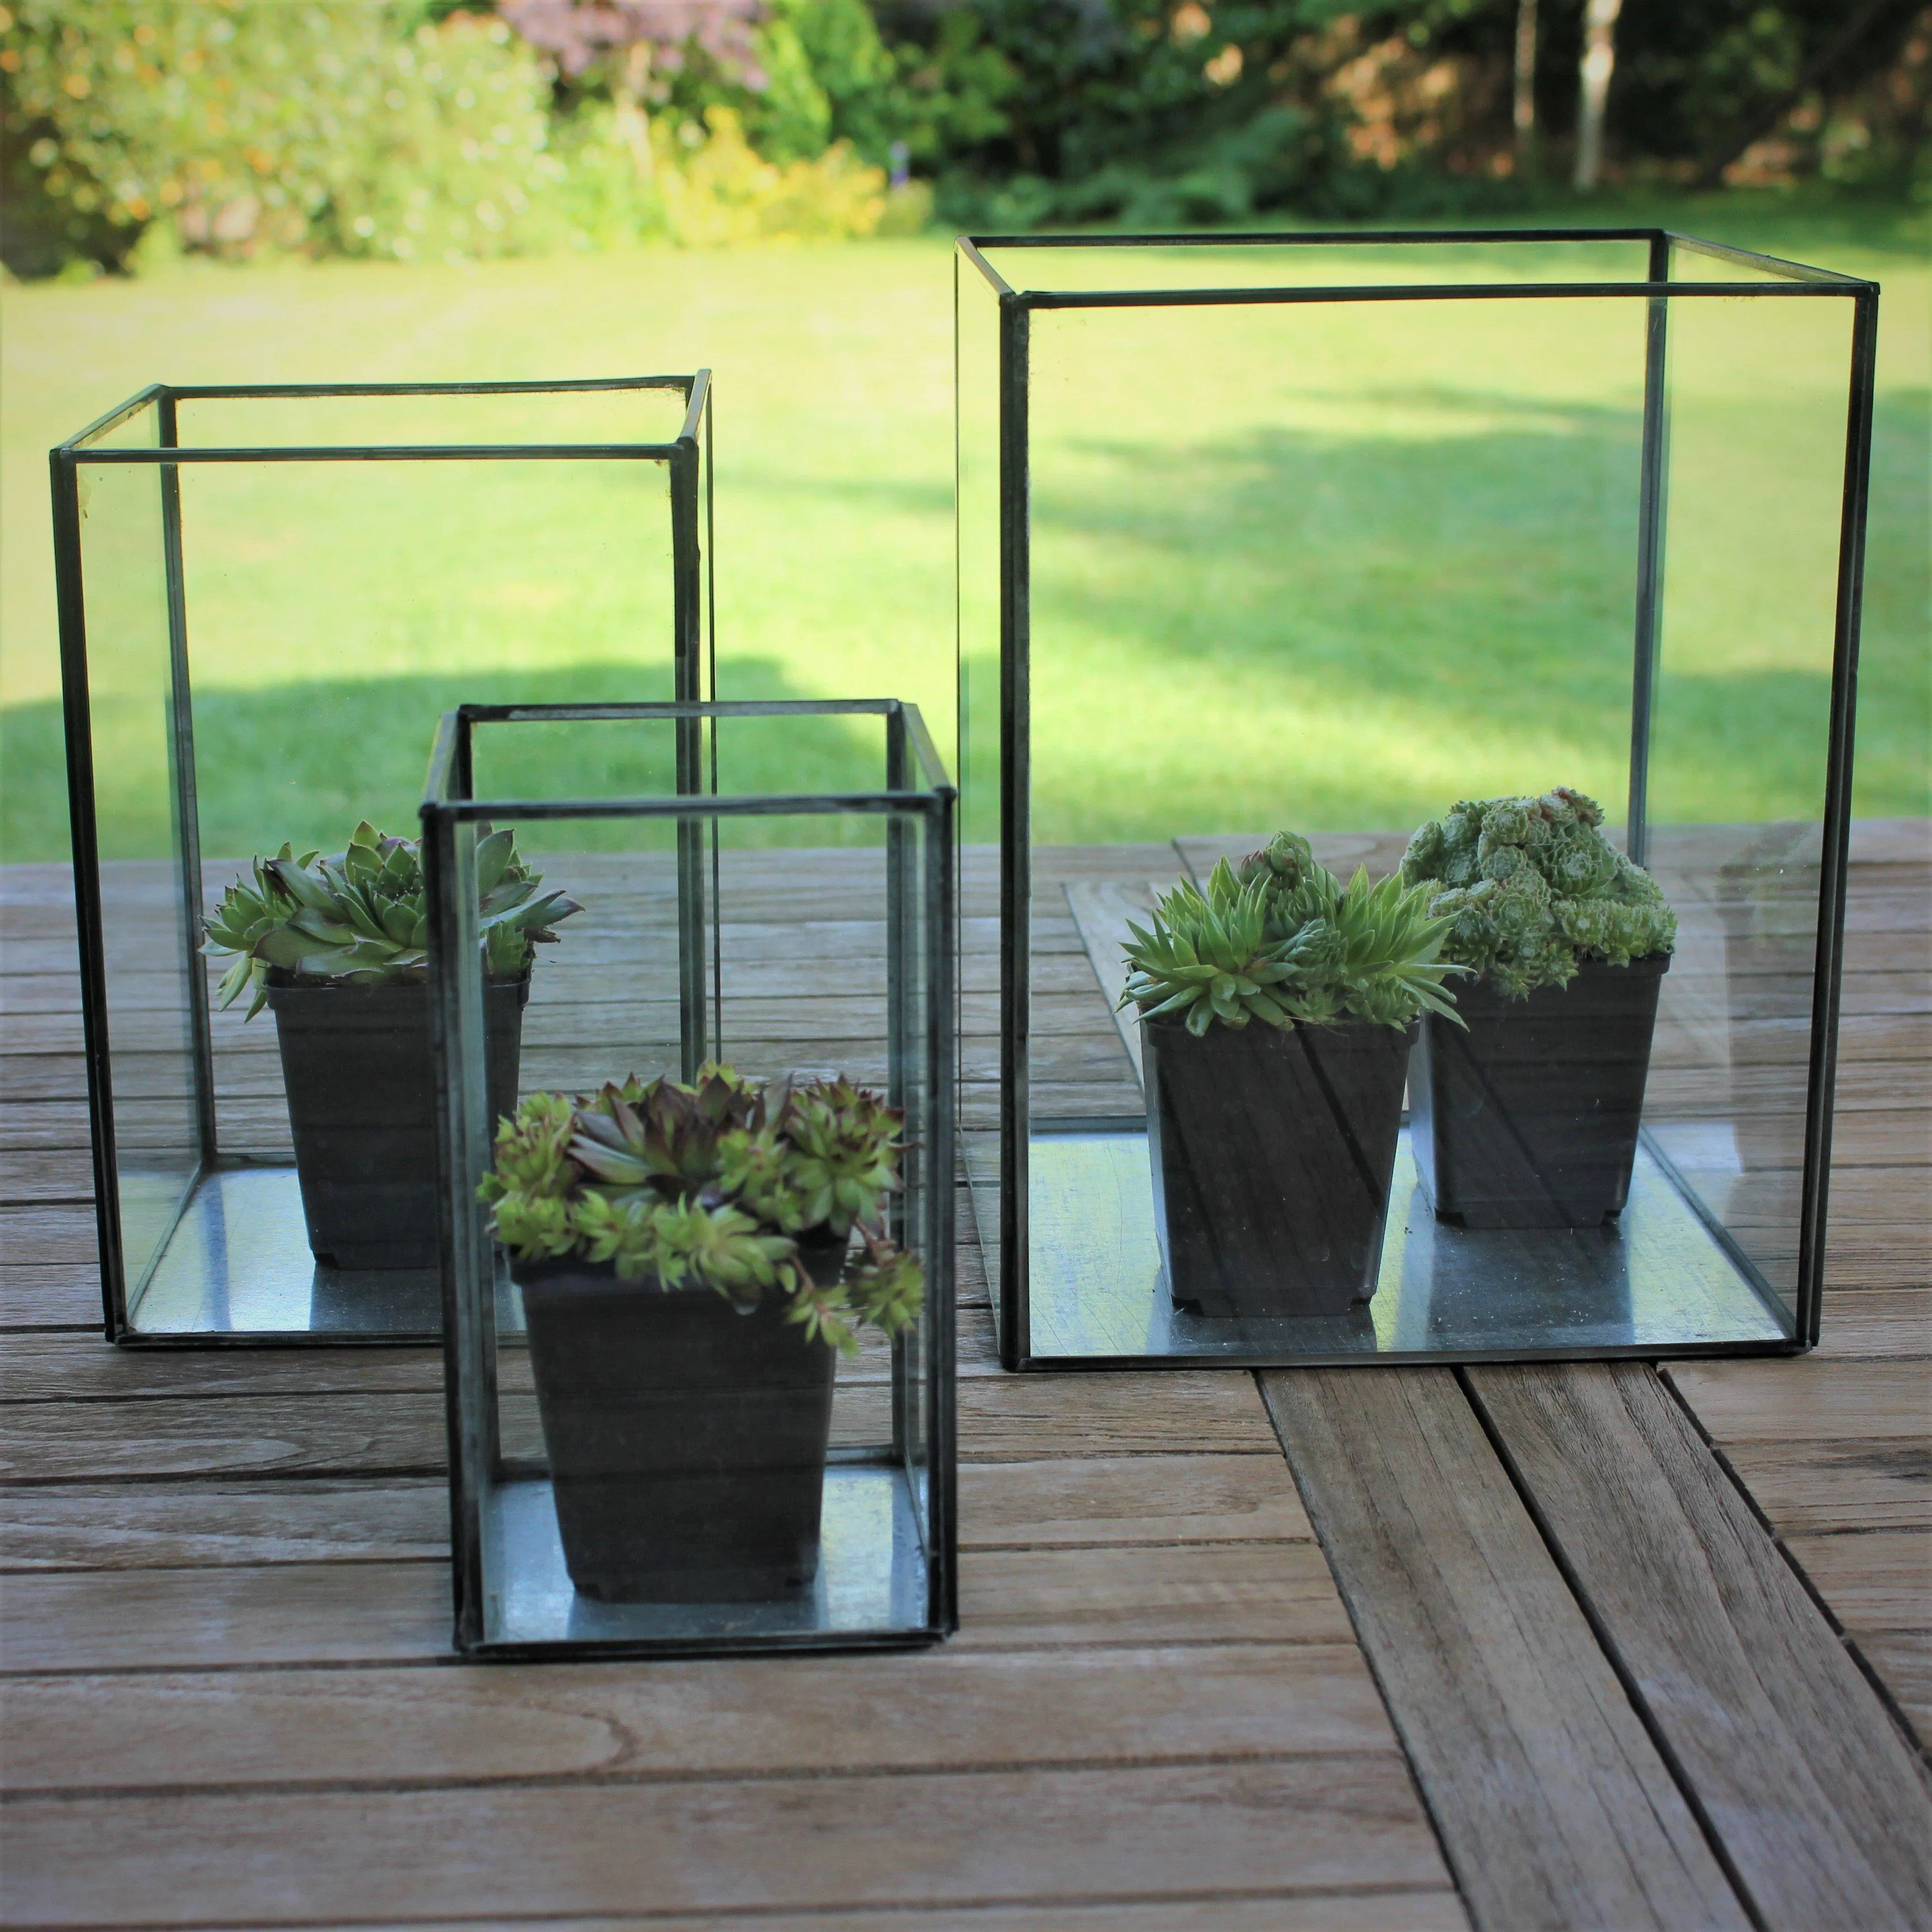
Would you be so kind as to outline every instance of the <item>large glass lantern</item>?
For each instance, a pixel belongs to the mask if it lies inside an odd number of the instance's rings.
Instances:
[[[962,1135],[1008,1367],[1441,1361],[1801,1351],[1818,1337],[1848,835],[1852,723],[1878,293],[1874,284],[1652,229],[1496,232],[965,238],[956,254],[962,834],[970,912],[998,910],[998,949],[967,941],[964,981],[998,985],[998,1087],[967,1104]]]
[[[422,812],[434,920],[430,947],[443,1137],[445,1337],[458,1648],[487,1658],[908,1645],[944,1636],[956,1622],[953,1388],[954,791],[914,706],[882,700],[461,707],[444,722]],[[497,1070],[506,981],[490,960],[491,908],[512,842],[574,901],[567,946],[530,982],[519,1102]]]
[[[442,712],[463,698],[697,699],[709,692],[709,375],[549,382],[149,388],[51,452],[54,530],[71,826],[106,1334],[124,1344],[427,1341],[440,1330],[434,1120],[421,876],[412,834],[425,754]],[[536,917],[498,950],[517,952],[523,993],[550,930]],[[514,1084],[520,1010],[512,993],[502,1076]]]

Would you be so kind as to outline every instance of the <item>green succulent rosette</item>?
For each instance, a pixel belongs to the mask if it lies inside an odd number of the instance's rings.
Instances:
[[[275,968],[314,981],[368,985],[425,978],[429,920],[418,842],[384,835],[363,820],[340,854],[296,855],[286,842],[274,856],[254,860],[251,881],[237,879],[206,921],[205,955],[232,961],[218,988],[218,1003],[225,1008],[248,989],[253,995],[246,1018],[252,1018],[266,1001],[268,971]],[[541,879],[516,854],[511,830],[491,831],[478,842],[475,860],[484,969],[492,977],[514,976],[530,963],[533,944],[555,940],[554,925],[582,908],[562,892],[540,892]]]
[[[1422,825],[1411,839],[1401,866],[1403,881],[1428,893],[1430,913],[1450,922],[1444,954],[1454,962],[1489,977],[1505,996],[1520,998],[1539,987],[1567,985],[1585,957],[1621,966],[1674,950],[1677,920],[1652,876],[1616,850],[1602,832],[1602,808],[1582,793],[1561,786],[1543,795],[1460,802],[1444,818]]]
[[[709,1288],[748,1311],[772,1293],[788,1299],[788,1318],[848,1354],[857,1348],[857,1329],[868,1324],[890,1337],[904,1332],[923,1305],[923,1268],[887,1235],[884,1210],[902,1183],[903,1115],[878,1095],[845,1080],[758,1084],[723,1066],[708,1063],[689,1085],[664,1078],[608,1083],[595,1095],[533,1094],[499,1126],[494,1166],[478,1192],[491,1208],[493,1233],[514,1258],[530,1263],[572,1257],[612,1265],[619,1278],[665,1288]],[[842,1251],[836,1280],[815,1281],[803,1258],[806,1248]]]
[[[1119,1004],[1136,1006],[1144,1020],[1177,1019],[1198,1036],[1217,1024],[1237,1030],[1256,1021],[1280,1029],[1357,1021],[1402,1028],[1425,1010],[1456,1017],[1442,980],[1459,968],[1439,957],[1450,922],[1429,913],[1426,893],[1393,876],[1372,884],[1361,867],[1346,885],[1315,861],[1306,839],[1284,832],[1235,866],[1219,861],[1203,891],[1185,883],[1165,896],[1154,910],[1150,930],[1131,921],[1124,950],[1130,973]]]

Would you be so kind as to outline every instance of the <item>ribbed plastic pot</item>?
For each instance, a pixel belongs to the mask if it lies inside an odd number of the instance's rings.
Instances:
[[[307,983],[272,974],[267,997],[275,1018],[302,1202],[310,1247],[317,1261],[346,1270],[430,1268],[438,1265],[437,1132],[427,986],[409,982],[375,986]],[[517,1104],[522,1014],[530,984],[528,970],[516,978],[484,982],[487,1095],[493,1119],[513,1112]]]
[[[565,1558],[575,1589],[591,1599],[616,1602],[736,1603],[779,1600],[808,1586],[818,1570],[822,1496],[832,1416],[836,1352],[786,1318],[789,1298],[770,1293],[748,1315],[709,1287],[665,1292],[656,1280],[620,1281],[611,1264],[567,1261],[512,1265],[521,1292],[535,1383]]]
[[[1254,1318],[1341,1315],[1372,1298],[1376,1286],[1399,1135],[1404,1076],[1417,1030],[1357,1023],[1281,1030],[1254,1023],[1238,1031],[1216,1025],[1200,1036],[1170,1022],[1141,1023],[1156,1229],[1172,1299],[1207,1316]]]
[[[1467,1031],[1432,1015],[1426,1021],[1410,1082],[1411,1141],[1424,1190],[1438,1218],[1473,1229],[1598,1227],[1621,1214],[1629,1195],[1660,986],[1670,956],[1660,955],[1621,968],[1586,959],[1567,986],[1539,988],[1520,1000],[1504,998],[1486,976],[1454,982],[1454,996]]]

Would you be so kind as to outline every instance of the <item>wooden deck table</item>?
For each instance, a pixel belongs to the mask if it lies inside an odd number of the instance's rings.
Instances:
[[[931,1652],[838,1658],[471,1666],[451,1659],[440,1358],[433,1350],[121,1352],[101,1341],[68,875],[51,865],[0,872],[0,1363],[2,1923],[82,1927],[758,1928],[758,1932],[1439,1932],[1570,1928],[1864,1932],[1932,1928],[1932,902],[1926,825],[1886,822],[1857,828],[1823,1346],[1809,1358],[1682,1364],[1004,1376],[998,1372],[975,1220],[961,1190],[962,1631]],[[987,1104],[995,992],[988,878],[969,861],[965,887],[966,1115]],[[1063,998],[1104,1050],[1112,1028],[1064,916]],[[1148,878],[1141,848],[1094,876]]]

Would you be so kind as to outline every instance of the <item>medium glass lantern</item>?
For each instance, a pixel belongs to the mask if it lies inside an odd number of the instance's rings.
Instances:
[[[152,386],[51,452],[68,786],[106,1330],[117,1342],[172,1346],[434,1340],[440,1328],[434,1119],[421,880],[412,832],[424,754],[442,712],[464,696],[698,698],[710,690],[710,380],[696,376],[491,383]],[[540,922],[510,946],[526,994]],[[518,994],[511,988],[502,1074],[514,1085]]]
[[[1406,1362],[1798,1352],[1818,1338],[1845,897],[1853,709],[1879,290],[1870,283],[1650,228],[1594,230],[964,238],[956,259],[963,876],[999,910],[998,956],[963,963],[999,985],[998,1101],[968,1111],[962,1135],[1008,1367]]]
[[[430,950],[443,1140],[445,1340],[458,1648],[488,1658],[904,1646],[943,1636],[956,1622],[953,1378],[954,792],[914,706],[882,700],[462,707],[444,721],[422,812],[434,923]],[[530,985],[520,1103],[506,1106],[494,1072],[487,913],[511,836],[577,902],[568,949]]]

